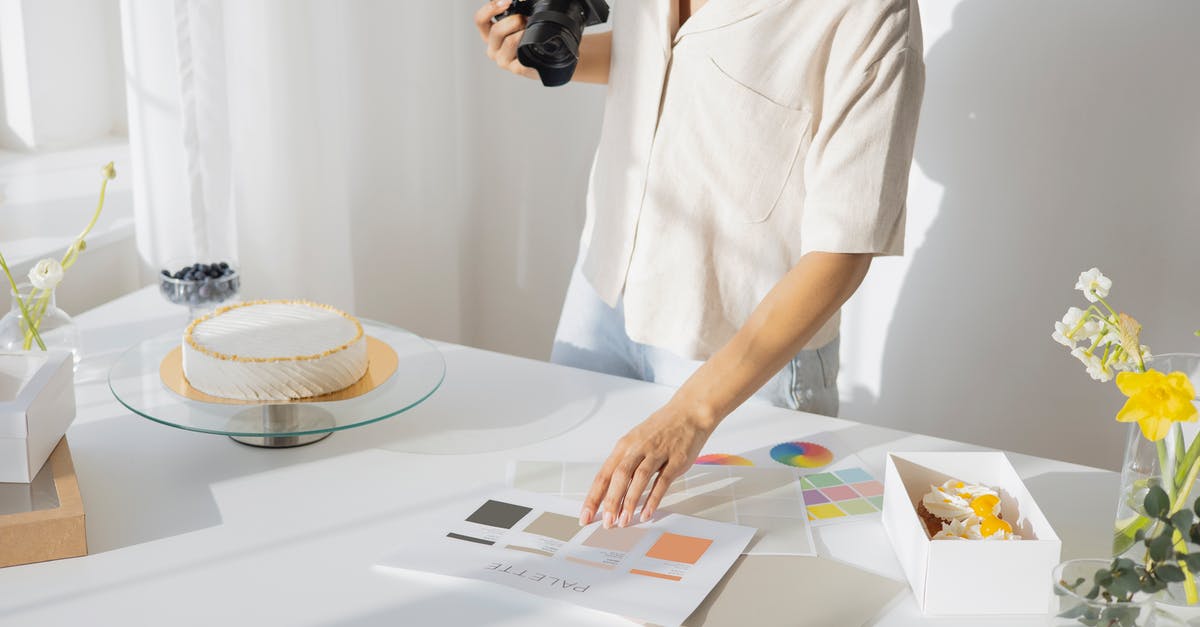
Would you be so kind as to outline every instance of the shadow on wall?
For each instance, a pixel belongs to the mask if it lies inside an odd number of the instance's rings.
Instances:
[[[1052,322],[1083,297],[1072,289],[1078,272],[1096,265],[1114,279],[1113,305],[1136,316],[1147,328],[1142,340],[1158,352],[1200,351],[1191,331],[1200,326],[1200,292],[1197,288],[1195,242],[1200,233],[1200,84],[1195,71],[1200,48],[1193,26],[1200,22],[1200,3],[1172,2],[1152,6],[1107,0],[989,2],[966,0],[955,9],[951,29],[927,51],[927,89],[915,159],[923,171],[945,189],[942,204],[908,272],[889,329],[884,354],[880,400],[873,406],[854,405],[848,414],[897,428],[1112,468],[1119,463],[1126,430],[1112,420],[1122,400],[1113,386],[1091,382],[1078,362],[1051,340]]]

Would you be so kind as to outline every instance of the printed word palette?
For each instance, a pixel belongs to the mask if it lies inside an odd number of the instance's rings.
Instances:
[[[754,529],[675,514],[626,528],[604,529],[598,522],[581,528],[577,518],[582,502],[508,489],[448,519],[384,557],[378,564],[381,569],[420,571],[493,582],[541,596],[558,599],[631,618],[663,625],[681,624],[702,601],[725,574],[754,534]]]
[[[809,524],[810,515],[805,505],[799,474],[792,468],[759,468],[735,466],[697,466],[671,485],[661,504],[660,512],[700,517],[709,520],[753,527],[759,530],[746,553],[752,555],[816,555]],[[587,463],[519,461],[510,465],[509,483],[512,487],[582,501],[600,465]]]

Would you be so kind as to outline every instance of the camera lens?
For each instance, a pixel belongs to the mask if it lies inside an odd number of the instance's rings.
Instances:
[[[524,65],[537,70],[543,83],[548,86],[562,85],[570,80],[578,61],[578,48],[589,14],[579,0],[535,0],[532,8],[517,52],[519,61]]]

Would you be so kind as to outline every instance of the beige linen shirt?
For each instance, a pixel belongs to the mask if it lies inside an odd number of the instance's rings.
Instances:
[[[634,341],[658,346],[690,359],[706,359],[734,335],[768,291],[809,251],[892,254],[902,253],[907,183],[924,81],[921,34],[916,0],[710,0],[678,29],[678,0],[619,0],[613,7],[612,60],[601,136],[590,178],[583,240],[583,273],[610,307],[623,297],[627,333]],[[807,345],[813,349],[836,338],[839,316],[835,315]]]

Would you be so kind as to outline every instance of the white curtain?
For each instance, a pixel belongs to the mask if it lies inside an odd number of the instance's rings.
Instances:
[[[236,259],[243,271],[245,297],[304,297],[330,303],[431,336],[537,357],[546,356],[581,228],[586,177],[598,128],[603,88],[576,85],[554,90],[501,73],[487,60],[471,19],[476,3],[369,0],[123,0],[140,250],[149,267],[162,267],[170,258]]]

